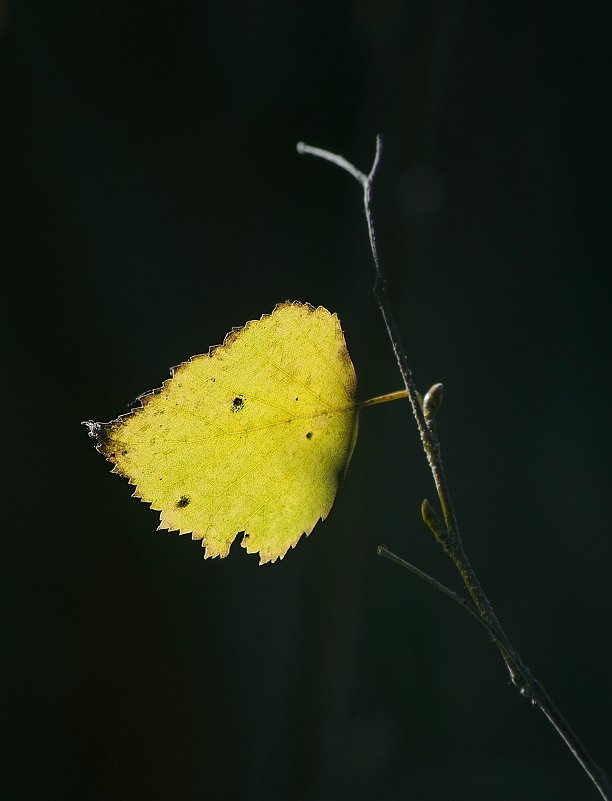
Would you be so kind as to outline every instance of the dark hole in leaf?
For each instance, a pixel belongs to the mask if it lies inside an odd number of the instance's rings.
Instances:
[[[311,439],[313,435],[313,433],[311,432],[307,432],[306,437],[307,439]]]
[[[184,495],[180,497],[181,498],[177,501],[176,506],[178,508],[183,508],[190,504],[190,498]]]

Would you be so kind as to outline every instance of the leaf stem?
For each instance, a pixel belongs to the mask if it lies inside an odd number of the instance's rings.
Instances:
[[[612,791],[604,772],[588,753],[577,736],[551,700],[543,686],[536,680],[511,644],[496,615],[464,551],[458,523],[447,482],[435,421],[426,418],[401,339],[388,294],[386,279],[381,268],[377,247],[371,205],[372,186],[382,154],[382,136],[376,138],[375,156],[370,172],[366,175],[340,155],[300,142],[297,146],[298,153],[321,158],[344,170],[360,183],[363,190],[363,202],[375,272],[374,294],[384,321],[405,387],[405,393],[392,393],[364,402],[364,406],[404,397],[409,398],[423,448],[432,473],[444,521],[442,526],[428,502],[424,502],[422,510],[425,521],[446,553],[455,565],[474,604],[474,608],[458,596],[454,599],[481,620],[499,651],[509,671],[512,681],[523,695],[540,708],[606,801],[612,801]],[[381,546],[378,552],[409,569],[447,595],[454,597],[453,592]]]
[[[406,390],[399,390],[394,392],[376,396],[367,400],[359,402],[358,406],[360,409],[379,404],[407,398],[408,394]]]

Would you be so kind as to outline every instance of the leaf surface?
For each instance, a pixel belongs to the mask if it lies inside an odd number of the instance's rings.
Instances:
[[[242,545],[250,553],[259,553],[261,564],[278,560],[329,513],[350,459],[356,439],[358,422],[355,373],[337,315],[296,301],[277,305],[272,313],[229,333],[222,344],[177,366],[161,388],[141,396],[139,407],[109,423],[87,423],[90,435],[97,438],[97,448],[114,466],[113,471],[126,477],[136,488],[134,495],[161,512],[160,528],[189,533],[204,544],[206,557],[226,556],[236,535],[243,531]]]

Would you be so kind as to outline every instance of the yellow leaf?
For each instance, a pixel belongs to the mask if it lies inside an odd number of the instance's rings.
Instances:
[[[97,448],[114,466],[113,471],[126,477],[136,488],[134,495],[161,512],[160,528],[189,533],[204,544],[206,557],[226,556],[237,533],[244,532],[242,544],[249,553],[260,553],[260,564],[282,558],[304,533],[309,534],[319,520],[327,517],[351,457],[357,433],[358,415],[355,374],[337,315],[306,304],[287,302],[276,306],[273,312],[230,332],[222,344],[177,366],[161,388],[140,397],[141,406],[109,423],[88,422],[90,436],[97,438]]]

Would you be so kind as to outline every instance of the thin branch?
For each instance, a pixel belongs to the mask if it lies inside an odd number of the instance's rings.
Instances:
[[[447,526],[455,538],[460,537],[451,500],[448,492],[443,466],[439,457],[437,439],[428,426],[422,409],[420,397],[415,385],[388,296],[386,279],[382,271],[377,249],[375,231],[371,209],[371,193],[382,153],[382,138],[379,134],[376,139],[376,151],[372,167],[368,175],[360,171],[343,157],[320,148],[309,146],[302,142],[298,143],[297,150],[299,154],[307,154],[324,159],[346,171],[362,185],[364,208],[370,243],[376,274],[374,293],[383,318],[412,408],[422,443],[433,474]]]
[[[531,693],[521,686],[520,690],[521,694],[527,696],[542,711],[601,794],[605,801],[609,801],[610,788],[605,772],[590,756],[552,701],[541,684],[531,676]],[[379,545],[376,553],[405,568],[424,581],[454,601],[484,627],[489,634],[493,643],[499,647],[503,645],[498,640],[495,630],[478,612],[467,600],[431,576],[392,552],[383,545]]]
[[[538,705],[598,789],[605,801],[612,801],[612,790],[602,769],[597,765],[551,700],[544,688],[531,674],[505,633],[464,551],[458,523],[447,482],[442,456],[434,420],[426,418],[401,339],[388,294],[386,279],[380,265],[371,206],[371,194],[382,152],[382,139],[380,135],[376,138],[376,150],[372,167],[367,175],[359,170],[342,156],[301,142],[297,146],[298,153],[311,155],[326,160],[350,174],[362,186],[364,209],[376,275],[374,291],[410,402],[424,451],[432,473],[445,525],[441,527],[424,513],[424,518],[439,542],[458,570],[477,610],[507,666],[512,680],[522,694]],[[437,582],[414,568],[414,572],[437,587]],[[438,589],[448,595],[449,591],[441,585]],[[404,563],[397,557],[393,561]]]
[[[483,617],[478,612],[475,607],[471,605],[469,601],[411,563],[400,557],[391,551],[384,545],[377,546],[377,555],[384,557],[408,570],[428,584],[455,602],[482,626],[483,626],[490,636],[493,642],[496,642],[497,636],[495,632]]]
[[[308,145],[303,142],[299,142],[296,147],[298,154],[307,154],[324,159],[334,164],[347,172],[364,186],[368,178],[365,174],[360,171],[343,157],[317,147],[313,147]]]

